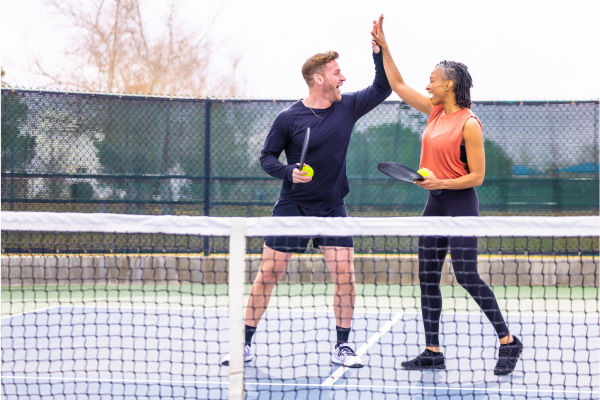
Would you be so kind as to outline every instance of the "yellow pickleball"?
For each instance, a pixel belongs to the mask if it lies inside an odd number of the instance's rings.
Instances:
[[[307,172],[307,174],[306,176],[312,177],[314,175],[314,171],[313,171],[312,167],[308,166],[309,165],[304,165],[302,169],[302,171]]]
[[[430,170],[426,169],[428,168],[422,168],[424,169],[420,169],[416,172],[422,176],[429,176],[430,174]]]

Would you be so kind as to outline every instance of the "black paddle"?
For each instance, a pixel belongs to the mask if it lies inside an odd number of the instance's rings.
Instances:
[[[303,145],[301,152],[299,167],[298,169],[301,171],[304,165],[305,158],[307,150],[310,134],[310,126],[307,130],[304,140]],[[293,183],[292,190],[293,191],[294,191],[298,188],[297,183]]]
[[[393,178],[404,182],[413,183],[413,181],[417,180],[421,181],[425,179],[415,171],[410,168],[398,163],[394,162],[384,162],[378,164],[377,168],[382,172],[387,175]]]

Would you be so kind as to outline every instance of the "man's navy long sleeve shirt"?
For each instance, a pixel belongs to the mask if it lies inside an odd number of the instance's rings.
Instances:
[[[309,109],[300,100],[283,111],[276,117],[261,152],[261,166],[269,175],[283,180],[279,197],[306,208],[318,210],[326,210],[339,205],[349,192],[349,184],[346,172],[346,157],[352,131],[356,122],[388,97],[392,91],[385,74],[381,50],[378,54],[373,53],[376,74],[372,85],[362,90],[351,93],[342,93],[340,101],[332,103],[328,109]],[[305,162],[313,168],[314,176],[310,182],[298,184],[296,190],[292,191],[292,173],[300,159],[301,150],[308,126],[311,131]],[[277,159],[284,150],[289,165],[283,164]]]

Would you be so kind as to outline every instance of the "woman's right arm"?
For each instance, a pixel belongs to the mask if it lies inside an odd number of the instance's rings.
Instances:
[[[387,78],[392,89],[405,102],[417,110],[429,115],[432,108],[432,106],[429,98],[413,89],[405,83],[393,60],[382,29],[382,25],[384,17],[381,15],[378,22],[376,21],[373,22],[373,30],[371,33],[373,38],[380,47],[383,55],[383,62]]]

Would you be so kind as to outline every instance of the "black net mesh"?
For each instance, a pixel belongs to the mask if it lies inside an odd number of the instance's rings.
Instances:
[[[260,167],[260,151],[275,116],[290,105],[291,101],[173,99],[11,90],[2,89],[2,210],[52,211],[231,216],[269,216],[281,183],[267,175]],[[598,168],[598,101],[581,102],[476,102],[472,109],[483,122],[487,165],[485,183],[478,190],[481,214],[537,214],[552,215],[597,213],[599,201]],[[399,183],[381,174],[375,167],[381,161],[396,161],[417,169],[420,155],[420,137],[427,118],[401,102],[385,102],[360,120],[355,127],[348,154],[347,169],[351,190],[345,200],[350,214],[356,216],[411,215],[421,214],[428,193],[418,187]]]
[[[417,237],[379,236],[354,237],[354,257],[339,249],[326,255],[312,244],[324,238],[313,238],[305,254],[277,258],[263,252],[261,236],[246,239],[245,298],[251,316],[262,315],[250,324],[259,325],[250,341],[252,359],[245,363],[245,392],[248,399],[401,398],[464,398],[525,399],[593,398],[598,396],[599,350],[598,237],[561,237],[503,237],[455,238],[445,261],[449,237],[438,236],[424,242]],[[228,292],[228,237],[210,237],[208,248],[203,237],[193,235],[131,234],[2,231],[2,395],[9,399],[169,399],[228,398],[228,367],[221,364],[229,351]],[[493,375],[499,357],[498,334],[486,313],[495,307],[485,302],[494,297],[505,324],[524,346],[513,372],[507,378]],[[434,371],[407,370],[401,364],[422,354],[427,338],[423,322],[436,319],[427,313],[440,311],[438,343],[445,357]],[[336,316],[350,316],[351,331],[345,340],[364,367],[347,369],[331,361],[346,362],[352,355],[347,349],[338,355],[336,325],[347,324]],[[439,305],[423,294],[438,281],[441,296]],[[419,269],[420,262],[438,262],[430,271],[434,284]],[[297,239],[279,237],[281,246],[298,247]],[[349,308],[348,297],[353,286],[354,305]],[[269,293],[268,309],[260,309]],[[475,257],[475,265],[464,266]],[[475,273],[482,280],[473,283]]]

